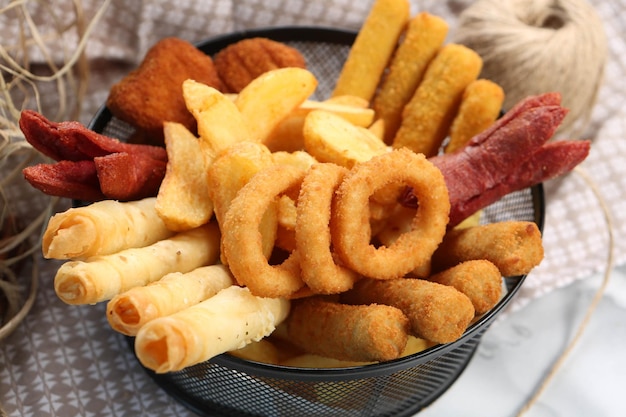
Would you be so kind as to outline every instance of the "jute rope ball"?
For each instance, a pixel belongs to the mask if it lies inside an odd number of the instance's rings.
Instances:
[[[507,95],[504,104],[505,110],[510,108],[521,99],[527,96],[552,91],[561,92],[563,106],[569,108],[570,112],[561,126],[560,132],[565,134],[582,133],[589,122],[603,77],[608,47],[601,19],[591,5],[584,0],[477,0],[460,14],[458,27],[453,36],[454,42],[463,44],[475,50],[485,60],[481,76],[499,83]]]

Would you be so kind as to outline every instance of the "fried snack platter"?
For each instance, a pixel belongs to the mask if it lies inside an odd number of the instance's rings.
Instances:
[[[486,326],[505,305],[522,283],[526,273],[540,260],[541,254],[535,255],[531,265],[514,276],[504,278],[505,288],[504,294],[481,310],[459,291],[454,292],[463,295],[463,302],[469,303],[466,312],[461,311],[462,324],[459,330],[451,336],[432,336],[428,331],[429,323],[423,320],[425,310],[416,310],[407,314],[401,307],[401,297],[396,297],[397,304],[381,299],[365,300],[378,294],[405,294],[409,291],[428,293],[432,288],[416,288],[406,289],[382,286],[410,273],[415,277],[407,280],[434,284],[429,281],[420,279],[428,277],[430,272],[430,258],[406,263],[403,259],[408,252],[396,254],[396,270],[371,266],[377,263],[376,251],[373,256],[362,255],[370,242],[354,233],[356,222],[366,209],[378,216],[371,224],[371,230],[384,223],[389,197],[386,193],[376,193],[384,185],[364,186],[380,170],[406,159],[403,163],[406,167],[423,164],[426,171],[433,167],[435,178],[439,170],[418,151],[408,151],[405,146],[390,148],[384,143],[385,129],[379,130],[379,126],[371,119],[366,123],[346,122],[352,115],[336,120],[337,114],[330,110],[349,107],[363,110],[363,99],[368,107],[372,97],[367,98],[347,95],[333,95],[334,81],[339,79],[344,60],[349,59],[350,47],[359,38],[356,34],[328,29],[296,28],[266,30],[229,35],[197,46],[210,56],[222,50],[225,46],[246,38],[265,37],[288,43],[305,52],[310,68],[304,71],[291,71],[290,77],[299,77],[304,88],[301,92],[288,94],[291,98],[300,93],[300,97],[291,106],[293,115],[299,110],[304,115],[305,123],[302,127],[304,140],[315,138],[315,131],[322,131],[321,138],[314,146],[309,144],[308,152],[296,151],[285,152],[279,150],[269,151],[254,141],[245,140],[241,141],[233,140],[233,144],[221,149],[205,149],[201,154],[210,155],[210,164],[204,168],[216,171],[216,177],[231,185],[238,180],[250,185],[246,190],[261,186],[271,191],[264,195],[242,190],[232,194],[215,192],[201,198],[194,192],[192,196],[211,203],[200,210],[205,214],[182,219],[176,213],[175,207],[170,211],[175,219],[161,218],[168,227],[151,231],[152,236],[166,235],[152,238],[153,242],[145,243],[147,248],[165,246],[161,242],[171,244],[175,253],[184,253],[180,245],[194,241],[195,237],[185,234],[204,233],[205,258],[191,256],[177,265],[172,261],[168,271],[166,264],[158,273],[163,278],[148,286],[161,294],[160,298],[165,300],[159,308],[168,311],[168,297],[177,297],[177,293],[187,291],[185,300],[192,304],[197,303],[197,308],[188,307],[189,312],[181,315],[180,319],[172,319],[167,326],[172,326],[185,346],[195,344],[199,347],[190,350],[200,355],[190,358],[169,359],[179,364],[172,367],[161,367],[162,363],[152,364],[144,359],[143,364],[158,373],[169,372],[174,378],[180,369],[193,371],[197,366],[202,366],[205,360],[213,358],[210,362],[231,365],[249,370],[256,362],[261,369],[279,369],[299,372],[308,367],[348,367],[352,369],[369,369],[380,366],[390,372],[419,364],[447,353],[462,346],[486,329]],[[294,266],[308,263],[297,259],[306,249],[296,250],[298,242],[294,242],[293,230],[298,228],[301,236],[308,236],[306,247],[326,246],[328,252],[329,237],[320,230],[319,236],[303,224],[298,227],[298,211],[307,212],[306,205],[294,206],[294,201],[298,200],[297,190],[309,192],[307,198],[301,201],[313,201],[324,199],[323,195],[314,193],[315,187],[306,188],[307,178],[311,181],[318,170],[323,172],[325,178],[330,175],[335,178],[333,185],[339,189],[343,184],[352,183],[352,189],[358,189],[356,184],[361,184],[359,205],[353,201],[349,204],[337,202],[337,212],[350,221],[340,221],[343,232],[340,236],[352,238],[348,240],[337,239],[333,244],[341,254],[328,253],[329,258],[339,257],[341,264],[334,264],[332,274],[345,278],[337,288],[330,289],[319,274],[305,274],[301,277],[294,273]],[[388,348],[373,349],[378,356],[372,356],[371,347],[381,340],[377,339],[348,340],[355,343],[347,347],[340,344],[323,346],[330,349],[329,354],[337,356],[329,360],[320,357],[324,352],[320,351],[307,355],[294,356],[282,361],[276,361],[276,354],[264,338],[274,331],[276,338],[286,337],[292,343],[304,346],[311,343],[309,337],[314,336],[319,340],[329,333],[340,334],[336,324],[326,328],[323,317],[343,316],[349,322],[364,315],[365,309],[355,313],[350,309],[360,305],[376,306],[389,308],[374,308],[371,317],[382,316],[399,328],[397,332],[390,334],[384,338],[395,341],[394,353],[387,356],[380,354]],[[483,223],[497,222],[505,226],[514,226],[500,220],[515,220],[515,225],[526,229],[532,225],[537,232],[541,229],[543,218],[543,198],[540,185],[507,194],[499,199],[496,204],[482,208],[480,215]],[[264,99],[263,84],[254,80],[260,86],[248,89],[257,93],[251,95],[244,90],[237,95],[223,94],[203,84],[189,80],[183,88],[188,103],[193,102],[194,98],[210,94],[226,108],[236,110],[244,115],[245,103],[249,103],[248,117],[262,117],[263,104],[269,102]],[[269,258],[274,245],[278,245],[281,250],[292,254],[280,266],[287,285],[280,288],[261,288],[257,291],[265,296],[253,296],[246,289],[254,289],[262,272],[254,268],[263,264],[263,259]],[[121,138],[131,137],[133,128],[113,117],[105,106],[96,116],[90,128],[105,135]],[[404,203],[416,198],[424,203],[419,210],[433,210],[421,180],[413,177],[415,170],[405,169],[409,173],[386,181],[390,183],[398,182],[410,185],[409,195],[405,195]],[[229,318],[214,329],[216,340],[229,339],[232,343],[221,346],[209,346],[195,337],[197,333],[207,331],[197,324],[206,319],[207,315],[227,314]],[[412,204],[392,205],[399,211],[394,213],[397,229],[402,230],[412,223],[416,212]],[[168,149],[169,161],[175,164],[177,160],[195,160],[198,164],[198,172],[202,171],[202,165],[207,159],[200,160],[181,145],[169,145]],[[351,144],[350,139],[338,141],[344,148],[336,148],[333,141],[324,140],[324,134],[332,136],[332,129],[327,127],[336,124],[342,129],[348,129],[350,138],[357,137],[362,138],[356,146]],[[94,299],[86,299],[87,303],[101,302],[113,299],[116,291],[121,295],[127,292],[120,289],[125,285],[122,279],[109,285],[109,292]],[[188,129],[172,123],[165,125],[165,141],[167,146],[167,137],[190,137]],[[448,224],[442,219],[442,223],[434,220],[433,229],[437,229],[440,236],[435,236],[431,255],[444,238]],[[262,228],[268,223],[267,233],[262,233],[260,242],[250,242],[248,230],[258,224]],[[251,204],[257,204],[256,213],[267,213],[273,210],[261,210],[272,205],[277,206],[272,220],[272,215],[251,219],[249,215]],[[192,111],[198,120],[198,135],[203,136],[202,118],[203,102],[192,105]],[[241,300],[241,306],[256,303],[257,307],[250,311],[236,311],[231,300]],[[254,155],[254,168],[239,166],[241,155]],[[299,330],[306,329],[312,321],[319,324],[301,332],[293,331],[285,336],[285,324],[291,320],[294,328]],[[467,100],[468,105],[459,107],[459,116],[468,117],[462,113],[476,103],[484,105],[484,100]],[[148,351],[160,342],[158,336],[154,339],[142,338],[142,342]],[[434,213],[430,213],[427,217],[447,216],[448,208],[438,205]],[[241,326],[250,326],[249,336],[244,341],[238,340]],[[351,265],[354,247],[361,247],[361,259]],[[414,19],[415,25],[424,24],[423,19],[437,19],[421,14]],[[182,177],[170,189],[181,189],[188,185]],[[435,191],[431,194],[441,199],[448,195],[445,187],[440,191]],[[201,225],[207,221],[206,212],[214,211],[215,217],[206,227]],[[238,156],[225,163],[223,158],[236,149]],[[103,263],[116,270],[125,269],[107,259]],[[254,256],[258,261],[254,262],[247,255],[242,263],[236,257],[241,253]],[[437,277],[440,281],[450,283],[455,274]],[[135,282],[127,285],[129,291],[148,283]],[[387,273],[386,280],[380,280],[360,277],[383,275]],[[341,296],[345,292],[350,292],[342,304],[337,302],[336,296]],[[415,334],[430,337],[430,342],[421,343]],[[157,335],[162,329],[147,329],[144,334]],[[398,236],[388,232],[390,248]],[[439,117],[451,126],[452,120],[449,114]],[[274,170],[270,167],[278,161],[288,164]],[[323,149],[325,145],[331,147],[324,153],[316,153],[313,149]],[[339,191],[347,200],[354,195],[345,191]],[[495,233],[511,234],[514,229],[508,228]],[[129,334],[136,334],[140,328],[121,331]],[[399,199],[396,189],[390,200],[395,202]],[[277,269],[265,262],[271,275]],[[180,283],[186,280],[195,284],[192,288]],[[486,89],[466,89],[466,92],[477,91],[479,95]],[[467,265],[467,270],[478,269],[479,265]],[[76,284],[69,283],[59,288],[73,288]],[[405,251],[416,247],[402,243]],[[160,206],[154,200],[150,212]],[[236,357],[219,354],[228,350]],[[496,274],[498,283],[502,284],[502,274]],[[228,231],[240,228],[240,234],[233,234]],[[410,333],[407,329],[412,327],[421,329]],[[228,205],[234,205],[239,209],[230,211]],[[220,141],[207,141],[214,145],[220,145]],[[273,194],[282,196],[276,203]],[[451,83],[445,83],[444,88],[451,89]],[[363,148],[356,152],[349,153],[359,146]],[[241,252],[241,246],[247,246],[246,252]],[[165,180],[161,189],[168,189]],[[366,204],[373,199],[373,204],[366,208]],[[407,343],[407,336],[412,336],[411,343]],[[490,275],[481,269],[480,275]],[[429,184],[438,188],[437,181]],[[455,247],[453,239],[448,246]],[[431,90],[441,87],[430,85]],[[310,217],[315,208],[308,210]],[[119,203],[126,207],[131,206],[127,203]],[[309,262],[311,268],[315,267],[314,262]],[[180,143],[190,142],[181,138]],[[322,219],[327,225],[331,220]],[[445,166],[441,171],[446,176]],[[121,258],[126,258],[127,253],[123,253]],[[218,223],[222,230],[216,230]],[[141,258],[142,254],[132,255]],[[160,350],[154,357],[161,355]],[[308,168],[315,165],[315,170]],[[351,351],[358,351],[355,356]],[[354,212],[356,206],[360,211]],[[138,249],[134,252],[145,252]],[[359,110],[356,114],[364,114]],[[478,130],[486,128],[482,125]],[[181,193],[176,197],[184,197]],[[395,171],[405,171],[401,168]],[[213,190],[221,188],[214,186]],[[376,289],[379,284],[382,288]]]

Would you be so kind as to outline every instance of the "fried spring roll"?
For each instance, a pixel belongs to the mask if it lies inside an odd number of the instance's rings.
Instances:
[[[407,343],[409,322],[404,314],[396,308],[384,305],[347,305],[331,301],[318,297],[308,297],[293,302],[291,313],[287,320],[289,341],[309,353],[344,361],[361,362],[382,361],[394,359],[401,355]]]
[[[186,273],[174,272],[166,275],[159,280],[145,286],[134,287],[112,298],[107,305],[107,318],[111,327],[115,330],[125,335],[134,336],[143,325],[156,318],[169,315],[205,300],[216,294],[221,290],[235,284],[234,279],[227,268],[222,265],[212,265],[198,268]]]
[[[454,44],[445,44],[430,63],[422,80],[415,93],[403,111],[401,124],[393,140],[392,147],[397,148],[406,147],[418,153],[422,153],[428,157],[436,155],[444,139],[448,134],[450,126],[457,111],[465,88],[473,81],[477,79],[482,67],[482,59],[476,52],[462,45]]]
[[[441,18],[422,11],[410,20],[403,40],[400,44],[391,61],[388,72],[383,80],[380,88],[373,101],[373,108],[377,116],[384,121],[385,130],[384,141],[390,145],[400,125],[404,106],[408,103],[422,79],[428,65],[443,44],[448,32],[448,24]]]
[[[147,198],[141,200],[129,202],[120,202],[113,200],[104,200],[82,207],[71,208],[64,212],[55,214],[49,221],[42,238],[42,249],[44,257],[58,259],[82,259],[93,256],[112,254],[128,248],[147,246],[175,234],[165,226],[155,209],[155,198]]]
[[[247,288],[232,286],[221,291],[214,296],[200,303],[172,315],[152,320],[140,329],[135,340],[135,353],[142,364],[158,373],[176,371],[210,359],[219,354],[242,348],[248,344],[271,334],[275,327],[287,317],[290,307],[290,301],[283,299],[263,298],[252,295]]]
[[[213,264],[217,259],[219,252],[220,231],[216,223],[212,222],[201,227],[184,232],[142,248],[127,249],[114,254],[92,257],[84,261],[68,261],[59,268],[54,280],[54,286],[57,296],[63,301],[69,304],[92,304],[109,300],[116,295],[131,288],[155,281],[172,272],[188,272],[198,267]]]
[[[464,262],[432,276],[428,278],[429,281],[451,286],[466,295],[471,301],[477,315],[483,314],[492,308],[500,299],[502,295],[502,277],[498,268],[492,262],[485,260],[474,260]]]
[[[380,81],[382,75],[397,45],[398,40],[410,17],[410,3],[406,0],[376,0],[373,5],[358,34],[351,48],[347,59],[342,69],[333,92],[332,96],[352,95],[371,100]]]
[[[472,303],[468,297],[455,288],[421,279],[400,278],[391,280],[385,280],[363,279],[356,283],[353,289],[343,294],[342,301],[352,304],[369,304],[374,303],[392,306],[401,310],[408,318],[411,326],[410,331],[413,336],[437,343],[447,343],[457,340],[463,333],[475,315]]]
[[[534,222],[520,221],[504,221],[461,229],[455,229],[448,231],[442,242],[433,255],[432,266],[434,272],[441,271],[468,260],[485,259],[493,263],[499,270],[502,276],[514,276],[527,274],[540,263],[544,255],[541,233]]]
[[[471,138],[485,130],[494,123],[501,111],[505,96],[504,91],[501,86],[492,81],[485,79],[479,79],[469,84],[464,91],[459,110],[452,123],[450,130],[450,140],[443,150],[447,153],[453,152],[468,143]]]

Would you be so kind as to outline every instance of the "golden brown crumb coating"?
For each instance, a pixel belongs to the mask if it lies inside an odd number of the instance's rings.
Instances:
[[[106,104],[114,116],[134,126],[147,143],[163,145],[163,121],[179,122],[193,132],[196,132],[196,121],[186,107],[182,92],[182,83],[188,78],[222,90],[222,83],[218,76],[212,59],[190,43],[181,39],[170,37],[161,40],[151,47],[137,69],[131,72],[111,88]]]
[[[231,93],[238,93],[255,78],[264,73],[274,69],[289,67],[306,68],[306,63],[304,58],[298,50],[283,43],[264,38],[257,37],[242,40],[228,46],[216,54],[214,58],[214,63],[217,71],[225,86],[226,92]]]

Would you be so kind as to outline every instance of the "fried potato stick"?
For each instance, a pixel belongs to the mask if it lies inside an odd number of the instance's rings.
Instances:
[[[492,81],[485,79],[478,79],[467,86],[463,94],[459,110],[452,123],[449,134],[450,139],[443,150],[447,153],[453,152],[466,144],[474,136],[480,133],[492,125],[499,115],[501,111],[505,96],[504,91],[501,86]]]
[[[344,293],[341,300],[350,304],[355,304],[359,305],[375,303],[393,306],[401,310],[409,319],[413,336],[437,343],[447,343],[457,340],[463,333],[475,315],[472,303],[466,295],[452,287],[421,279],[405,278],[390,280],[382,280],[364,279],[357,282],[352,290]]]
[[[429,65],[422,81],[403,111],[401,124],[393,140],[392,147],[397,148],[406,147],[418,153],[422,153],[429,157],[436,155],[444,139],[448,134],[450,126],[457,111],[465,88],[473,81],[477,79],[482,67],[482,59],[476,52],[462,45],[454,44],[447,44],[441,48]]]
[[[135,336],[140,328],[148,322],[156,318],[169,315],[205,300],[216,294],[221,290],[235,284],[234,279],[227,268],[222,265],[211,265],[197,268],[187,273],[175,272],[169,273],[159,280],[144,286],[135,287],[112,298],[107,305],[107,318],[111,327],[120,333],[131,336]]]
[[[175,233],[168,229],[155,210],[155,198],[147,198],[141,200],[126,202],[121,202],[113,200],[103,200],[86,206],[72,208],[51,217],[42,238],[42,249],[44,257],[58,259],[84,259],[92,256],[112,254],[128,248],[146,246],[171,236]]]
[[[520,221],[504,221],[460,229],[449,230],[442,242],[433,255],[432,262],[433,271],[441,271],[468,260],[485,259],[497,266],[502,276],[513,276],[527,274],[540,263],[544,256],[544,252],[540,230],[534,222]]]
[[[397,49],[390,63],[388,71],[383,80],[381,85],[374,98],[372,106],[378,118],[384,120],[385,132],[384,141],[390,145],[402,121],[402,111],[413,95],[423,77],[427,67],[444,42],[448,32],[448,25],[444,19],[422,11],[410,20],[403,39]]]
[[[410,17],[410,3],[405,0],[377,0],[373,5],[361,28],[354,42],[334,88],[332,96],[351,95],[358,96],[370,101],[373,97],[382,75],[397,45],[398,40]]]
[[[399,309],[384,305],[347,305],[326,300],[320,297],[310,297],[293,302],[291,312],[286,322],[288,329],[289,341],[309,353],[344,361],[365,362],[390,360],[399,357],[404,350],[407,342],[409,323],[407,318]]]
[[[188,272],[198,267],[214,263],[218,259],[220,232],[216,223],[212,222],[198,228],[183,232],[145,247],[127,249],[114,254],[92,257],[84,261],[69,261],[62,265],[57,271],[54,281],[54,286],[57,296],[63,301],[69,304],[92,304],[109,300],[116,295],[131,288],[155,281],[172,272]]]
[[[351,289],[358,276],[357,273],[336,263],[331,248],[331,236],[330,227],[332,202],[337,188],[348,171],[346,168],[330,163],[321,163],[312,166],[307,173],[302,182],[296,208],[296,225],[295,230],[296,248],[300,255],[302,279],[313,292],[321,294],[335,294]]]
[[[451,286],[455,288],[467,296],[471,301],[477,315],[483,314],[492,308],[500,299],[502,295],[502,276],[498,268],[492,263],[486,260],[472,260],[467,261],[436,274],[428,277],[429,281]]]
[[[242,348],[248,344],[271,334],[275,327],[285,319],[289,312],[290,304],[289,300],[256,297],[246,288],[231,285],[214,296],[200,303],[172,315],[152,320],[140,329],[135,340],[135,351],[138,358],[144,366],[158,373],[177,371],[210,359],[222,353]]]

